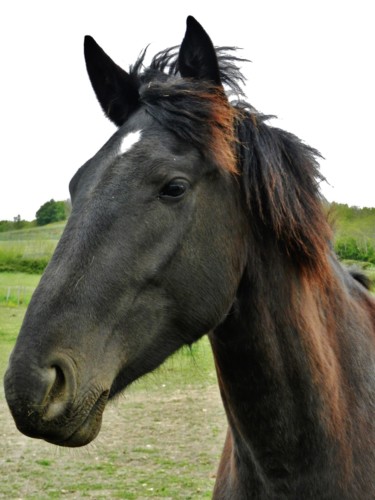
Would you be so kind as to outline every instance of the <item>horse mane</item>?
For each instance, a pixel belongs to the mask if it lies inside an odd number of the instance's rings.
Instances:
[[[322,207],[323,199],[319,190],[319,185],[324,179],[319,170],[318,158],[320,158],[318,151],[305,144],[293,134],[267,124],[269,117],[246,109],[243,118],[238,122],[237,131],[239,142],[239,157],[246,199],[254,225],[253,230],[266,244],[267,235],[278,244],[278,250],[287,255],[299,268],[307,270],[317,270],[323,276],[327,269],[327,260],[332,233]],[[245,105],[240,103],[241,108]]]
[[[261,114],[245,100],[242,88],[245,79],[237,64],[246,60],[235,56],[235,47],[220,47],[216,49],[223,89],[205,81],[182,79],[179,74],[178,57],[179,46],[175,46],[160,52],[152,59],[149,67],[144,67],[145,50],[129,71],[138,82],[140,98],[148,113],[164,127],[176,134],[182,139],[195,145],[201,153],[214,159],[217,165],[227,172],[241,175],[245,198],[250,214],[253,232],[264,240],[269,235],[269,241],[277,241],[278,249],[289,257],[301,270],[318,270],[323,276],[327,267],[327,249],[331,236],[331,229],[323,212],[319,184],[324,178],[319,170],[318,159],[320,155],[318,151],[308,146],[292,134],[268,124],[269,116]]]

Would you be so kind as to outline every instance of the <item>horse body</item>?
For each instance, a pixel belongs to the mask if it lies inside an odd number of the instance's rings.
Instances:
[[[223,81],[238,92],[237,58],[215,50],[207,34],[193,18],[188,18],[187,32],[177,55],[171,49],[157,55],[148,69],[142,71],[143,56],[128,73],[117,66],[89,36],[85,41],[85,57],[91,82],[105,113],[120,128],[101,150],[78,171],[70,183],[73,208],[63,236],[29,306],[5,379],[6,397],[18,428],[25,434],[65,446],[82,446],[96,437],[106,403],[136,379],[160,365],[164,359],[185,344],[191,344],[208,332],[215,360],[219,385],[229,425],[214,492],[216,499],[375,498],[375,455],[375,301],[363,284],[341,267],[331,249],[331,233],[321,207],[317,153],[289,133],[267,125],[266,118],[244,103],[230,104],[222,87]]]

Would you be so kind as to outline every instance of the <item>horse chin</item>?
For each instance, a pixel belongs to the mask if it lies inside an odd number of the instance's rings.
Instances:
[[[93,441],[97,436],[101,428],[103,414],[108,398],[108,391],[105,391],[98,399],[81,425],[66,439],[46,437],[45,440],[53,444],[64,447],[81,447],[86,445]]]

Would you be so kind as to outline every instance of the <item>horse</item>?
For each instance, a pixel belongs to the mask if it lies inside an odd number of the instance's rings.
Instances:
[[[105,405],[138,378],[159,366],[170,354],[208,334],[228,424],[228,428],[213,493],[214,499],[375,499],[375,302],[363,278],[353,275],[340,264],[333,250],[331,227],[327,221],[320,187],[319,153],[292,134],[269,124],[269,118],[248,104],[242,90],[244,80],[239,68],[242,61],[233,47],[215,47],[203,27],[189,15],[182,44],[158,53],[146,67],[144,51],[128,72],[118,66],[90,36],[85,38],[85,59],[90,81],[104,113],[118,129],[98,153],[80,168],[69,183],[73,209],[54,254],[29,304],[5,377],[6,399],[18,429],[28,436],[71,448],[86,445],[98,435]]]

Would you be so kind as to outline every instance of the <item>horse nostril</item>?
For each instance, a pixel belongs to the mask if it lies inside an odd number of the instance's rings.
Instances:
[[[52,420],[63,414],[69,404],[74,398],[76,388],[76,384],[73,369],[70,363],[64,359],[60,359],[55,361],[49,369],[50,387],[46,395],[44,402],[43,420]]]

